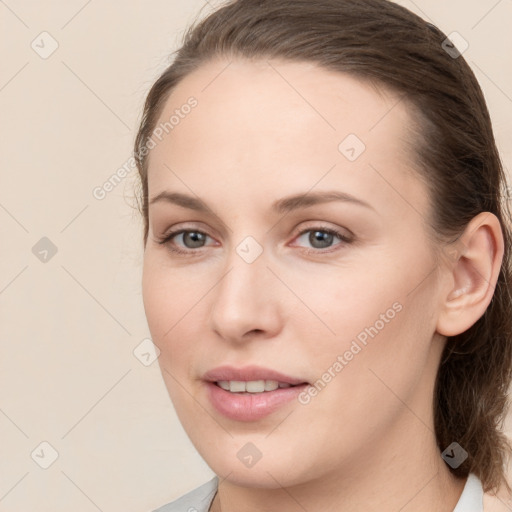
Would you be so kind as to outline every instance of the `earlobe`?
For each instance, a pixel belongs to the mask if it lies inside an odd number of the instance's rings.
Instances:
[[[439,334],[446,336],[454,336],[468,330],[484,314],[493,296],[503,257],[504,247],[503,235],[498,218],[490,212],[482,212],[473,218],[467,226],[457,243],[457,249],[450,247],[446,249],[446,253],[451,254],[449,258],[443,260],[446,268],[444,269],[440,310],[436,329]]]

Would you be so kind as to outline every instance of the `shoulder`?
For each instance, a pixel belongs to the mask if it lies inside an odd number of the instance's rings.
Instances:
[[[216,476],[210,480],[173,501],[160,507],[152,512],[207,512],[218,488],[218,477]]]

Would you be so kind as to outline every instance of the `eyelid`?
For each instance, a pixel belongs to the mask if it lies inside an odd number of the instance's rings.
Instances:
[[[156,235],[155,238],[161,241],[167,239],[171,235],[175,236],[183,232],[187,232],[188,231],[201,233],[211,238],[216,238],[209,232],[216,232],[211,228],[202,228],[201,225],[203,223],[199,222],[194,224],[194,220],[186,223],[179,223],[177,224],[179,227],[172,226],[168,228],[160,235]]]
[[[313,231],[311,230],[321,231],[325,231],[336,232],[338,236],[342,236],[343,238],[351,240],[355,238],[355,234],[349,229],[344,227],[332,226],[322,221],[307,221],[313,223],[310,225],[299,227],[294,231],[294,237],[302,234],[307,231]]]

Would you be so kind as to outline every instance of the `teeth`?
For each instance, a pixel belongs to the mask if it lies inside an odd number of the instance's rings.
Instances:
[[[246,391],[246,387],[245,382],[241,381],[230,381],[228,383],[230,387],[230,391],[235,392],[244,392]]]
[[[264,392],[265,390],[265,381],[263,380],[260,380],[256,381],[249,381],[245,383],[245,391],[254,393],[257,392]],[[271,390],[272,389],[268,389],[267,391]]]
[[[286,388],[291,387],[291,384],[278,382],[273,380],[256,380],[254,381],[218,381],[217,385],[223,389],[232,392],[240,392],[259,393],[267,391],[272,391],[279,388]]]
[[[264,383],[264,390],[267,391],[271,391],[275,390],[278,386],[278,382],[277,381],[267,380],[268,381],[263,381]],[[247,386],[247,390],[249,391],[249,386]]]
[[[217,381],[216,384],[223,389],[228,391],[230,390],[230,386],[228,381]]]

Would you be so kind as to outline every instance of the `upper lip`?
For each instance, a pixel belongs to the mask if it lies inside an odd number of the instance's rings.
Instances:
[[[272,380],[293,385],[301,384],[306,382],[304,379],[296,378],[282,373],[275,370],[255,365],[251,365],[238,368],[225,365],[227,366],[221,366],[208,371],[203,375],[203,379],[210,382],[227,381],[243,381],[266,380]]]

